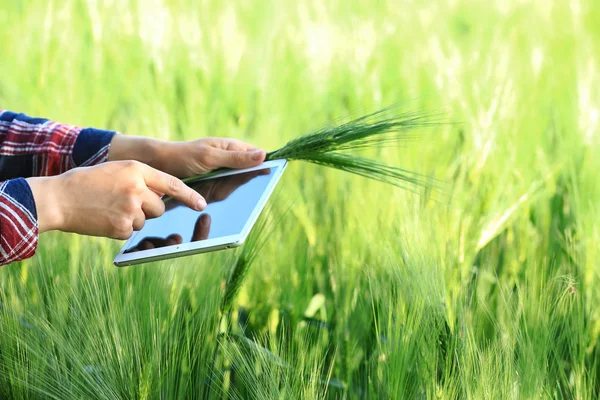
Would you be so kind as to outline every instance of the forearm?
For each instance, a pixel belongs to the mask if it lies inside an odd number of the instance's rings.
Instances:
[[[154,139],[136,136],[120,135],[115,135],[112,139],[108,153],[108,161],[135,160],[150,165],[155,161],[157,152],[161,145],[165,145],[168,143]]]
[[[138,161],[160,170],[165,170],[166,166],[164,165],[166,160],[173,160],[173,157],[177,157],[177,154],[173,154],[173,148],[180,144],[151,138],[118,134],[113,137],[110,146],[108,153],[107,161],[114,161],[133,160]]]

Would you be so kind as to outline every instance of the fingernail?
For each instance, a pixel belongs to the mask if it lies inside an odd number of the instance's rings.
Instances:
[[[251,158],[252,160],[257,161],[261,160],[263,157],[264,152],[261,150],[257,150],[252,153]]]
[[[202,198],[198,201],[197,206],[198,210],[204,210],[207,206],[207,204],[204,198]]]

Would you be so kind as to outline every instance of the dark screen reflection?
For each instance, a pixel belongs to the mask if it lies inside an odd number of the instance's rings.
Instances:
[[[147,220],[142,230],[133,235],[140,240],[133,240],[137,243],[123,252],[128,253],[153,249],[166,246],[174,245],[239,234],[267,187],[273,173],[272,169],[267,168],[259,170],[191,183],[189,185],[203,196],[208,204],[205,210],[200,212],[194,210],[173,199],[166,200],[166,209],[164,214],[159,218]]]

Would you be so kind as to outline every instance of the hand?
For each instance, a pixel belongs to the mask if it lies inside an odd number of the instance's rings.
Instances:
[[[141,137],[117,135],[112,139],[108,156],[109,161],[116,160],[136,160],[147,164],[155,168],[181,178],[185,178],[207,173],[217,168],[224,167],[239,169],[252,167],[261,164],[266,156],[265,151],[241,141],[234,139],[210,137],[187,142],[171,142]]]
[[[200,211],[206,207],[206,202],[201,195],[184,184],[181,180],[136,161],[107,162],[106,164],[90,167],[77,168],[58,176],[33,178],[27,178],[36,203],[39,231],[58,230],[88,235],[109,237],[119,239],[128,239],[135,230],[141,230],[147,218],[158,217],[164,213],[165,206],[160,196],[167,194],[179,200],[191,208]]]
[[[257,176],[269,174],[271,169],[263,169],[229,176],[217,179],[211,179],[200,181],[190,186],[203,196],[208,204],[225,200],[238,188],[242,186]],[[158,248],[168,246],[182,244],[184,240],[180,234],[174,233],[164,238],[153,236],[146,237],[141,240],[133,247],[128,249],[123,253],[128,253]],[[210,214],[204,213],[197,218],[190,242],[198,241],[207,239],[209,235],[212,220]],[[166,201],[166,210],[179,206],[178,202]]]

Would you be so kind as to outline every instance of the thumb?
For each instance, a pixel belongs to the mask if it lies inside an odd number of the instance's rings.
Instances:
[[[213,154],[213,160],[212,164],[219,167],[237,168],[235,169],[247,168],[259,165],[264,161],[266,154],[264,150],[240,151],[231,151],[219,149],[216,149]]]

